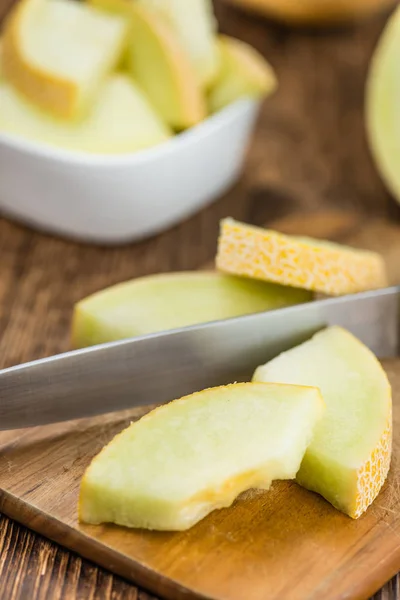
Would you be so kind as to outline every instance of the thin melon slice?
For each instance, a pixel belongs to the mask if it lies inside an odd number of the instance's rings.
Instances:
[[[311,299],[311,295],[306,291],[209,272],[184,272],[149,276],[119,284],[99,292],[77,303],[74,310],[72,333],[72,342],[75,347],[81,347],[205,322],[233,317],[255,312],[259,312],[293,304],[305,302]]]
[[[378,170],[387,187],[400,204],[400,124],[399,115],[400,93],[400,76],[398,71],[400,52],[400,5],[393,14],[387,24],[373,56],[367,80],[366,93],[366,125],[370,148]]]
[[[144,7],[149,7],[158,13],[171,27],[184,50],[190,59],[201,84],[206,85],[213,81],[217,74],[219,67],[219,56],[215,38],[217,27],[217,22],[214,16],[212,0],[157,0],[135,0]]]
[[[249,45],[242,41],[225,35],[219,35],[218,42],[221,63],[220,72],[209,93],[209,107],[211,112],[215,112],[242,97],[249,97],[256,98],[272,94],[278,85],[273,69],[262,55]]]
[[[229,219],[222,220],[216,262],[217,268],[224,272],[301,288],[332,295],[348,294],[387,286],[387,278],[384,260],[378,253],[355,249],[330,242],[304,237],[288,236],[281,233],[252,226]]]
[[[168,139],[171,133],[152,108],[144,95],[128,76],[114,75],[107,80],[100,89],[98,97],[89,114],[80,122],[69,123],[51,118],[28,103],[22,98],[7,84],[0,85],[0,130],[26,138],[70,150],[94,153],[111,154],[133,152],[161,143]]]
[[[298,482],[303,486],[320,494],[337,508],[354,518],[358,518],[376,498],[387,476],[390,467],[392,438],[392,410],[391,389],[386,374],[375,356],[358,340],[347,331],[338,327],[331,327],[318,333],[309,341],[279,356],[256,370],[252,381],[265,382],[275,382],[315,386],[319,388],[326,403],[327,409],[323,417],[316,427],[313,440],[308,448],[297,477]]]
[[[131,527],[166,530],[183,530],[190,527],[215,509],[229,506],[240,493],[252,487],[267,489],[273,480],[294,478],[312,436],[314,426],[322,415],[324,404],[318,389],[295,386],[246,383],[205,390],[180,399],[154,410],[118,435],[95,457],[85,473],[81,485],[79,504],[79,517],[81,521],[93,524],[110,522]]]
[[[82,3],[69,0],[22,0],[14,9],[7,20],[3,37],[3,51],[2,62],[5,76],[12,85],[29,100],[44,110],[59,118],[72,119],[82,115],[88,109],[105,77],[116,65],[120,59],[127,41],[128,27],[126,20],[118,16],[112,16]]]
[[[165,121],[171,126],[179,130],[195,125],[206,117],[206,101],[191,62],[169,24],[156,12],[130,0],[89,0],[90,4],[109,12],[122,15],[130,19],[131,31],[127,57],[126,61],[131,74],[145,92],[153,105]]]

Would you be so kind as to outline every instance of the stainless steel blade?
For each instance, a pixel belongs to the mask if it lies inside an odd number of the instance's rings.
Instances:
[[[305,340],[316,331],[328,325],[336,324],[348,328],[380,357],[397,356],[399,347],[399,326],[400,286],[343,297],[323,300],[286,308],[103,345],[59,355],[10,368],[0,371],[0,429],[13,429],[90,416],[137,406],[165,402],[203,388],[251,378],[254,368],[285,350]]]

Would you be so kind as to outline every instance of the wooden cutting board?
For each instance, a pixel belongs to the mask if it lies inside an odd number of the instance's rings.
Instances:
[[[394,389],[394,449],[392,467],[387,483],[376,501],[363,517],[354,521],[336,511],[322,499],[290,482],[276,482],[269,492],[249,491],[230,508],[215,512],[189,531],[182,533],[164,533],[129,530],[113,526],[83,526],[78,523],[76,507],[81,476],[93,456],[117,432],[144,412],[136,410],[107,416],[26,430],[0,433],[0,511],[61,544],[162,596],[176,600],[187,598],[207,598],[233,600],[318,600],[367,598],[400,569],[400,359],[383,361]],[[361,220],[358,215],[343,213],[325,213],[286,219],[274,225],[284,231],[326,237],[382,251],[386,258],[392,283],[400,282],[400,228],[381,221]]]

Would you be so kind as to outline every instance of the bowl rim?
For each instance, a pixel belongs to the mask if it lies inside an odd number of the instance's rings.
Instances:
[[[132,166],[147,163],[164,157],[179,149],[183,149],[191,144],[196,143],[229,125],[260,105],[260,99],[246,97],[239,99],[208,117],[203,121],[188,129],[155,146],[143,149],[135,152],[115,154],[98,154],[61,148],[42,142],[26,139],[19,135],[0,131],[0,146],[50,161],[74,165],[79,165],[91,167],[122,166]]]

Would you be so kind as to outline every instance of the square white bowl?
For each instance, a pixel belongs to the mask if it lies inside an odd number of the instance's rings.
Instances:
[[[241,99],[187,131],[158,146],[132,154],[108,155],[94,155],[64,150],[0,132],[0,212],[38,229],[89,243],[119,244],[149,236],[175,224],[214,200],[240,176],[246,149],[259,110],[260,102],[252,99]]]

